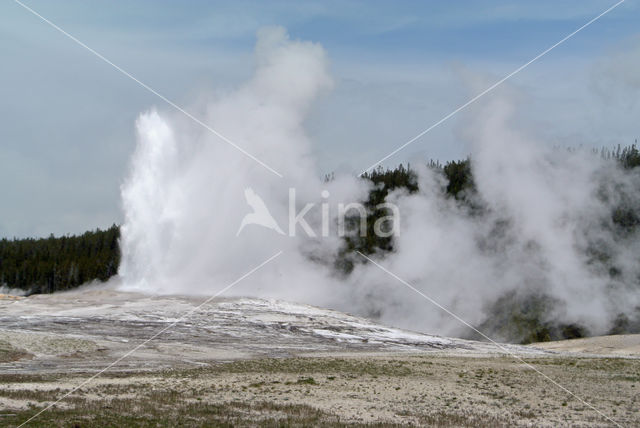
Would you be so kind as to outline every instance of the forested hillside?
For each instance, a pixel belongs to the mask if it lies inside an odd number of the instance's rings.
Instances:
[[[525,343],[583,337],[594,334],[578,323],[564,323],[556,320],[554,312],[561,309],[561,302],[555,300],[540,288],[534,288],[507,292],[485,307],[485,320],[477,327],[483,332],[504,341]],[[446,185],[442,190],[449,198],[453,198],[467,210],[468,214],[481,222],[490,221],[489,210],[477,193],[471,166],[472,160],[448,162],[444,165],[431,161],[428,167],[444,176]],[[613,205],[608,219],[603,219],[603,233],[609,234],[614,241],[629,242],[637,235],[640,224],[640,208],[628,200],[636,200],[619,188],[603,186],[603,192],[597,196],[607,200],[617,200],[619,205]],[[411,169],[401,166],[393,170],[379,169],[362,177],[375,184],[367,202],[370,212],[368,223],[371,224],[384,213],[371,208],[384,201],[389,192],[401,186],[411,193],[419,190],[415,174]],[[355,250],[368,254],[376,253],[381,256],[394,250],[393,239],[376,237],[370,229],[366,237],[354,235],[346,238],[345,249],[338,255],[336,266],[346,275],[350,273],[355,263],[365,263],[361,258],[349,256]],[[588,249],[586,256],[588,264],[595,270],[608,272],[612,285],[621,277],[622,268],[614,263],[610,247],[596,243]],[[619,147],[614,150],[603,149],[592,154],[619,165],[621,169],[629,172],[640,165],[640,153],[634,144],[625,148]],[[640,333],[640,306],[633,313],[619,313],[612,322],[609,334]],[[504,234],[509,225],[507,221],[494,224],[493,230],[495,234]],[[640,278],[636,278],[634,284],[626,284],[640,290]],[[483,339],[469,330],[467,337],[478,340]],[[635,263],[640,263],[640,256],[629,253],[629,258],[637,258]]]
[[[0,285],[23,290],[27,293],[47,293],[70,289],[94,280],[105,281],[117,273],[120,260],[119,240],[119,226],[114,225],[105,231],[99,229],[76,236],[51,237],[42,239],[28,239],[0,240]]]

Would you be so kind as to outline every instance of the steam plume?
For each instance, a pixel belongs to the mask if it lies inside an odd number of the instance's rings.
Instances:
[[[360,179],[343,175],[328,183],[321,181],[302,125],[312,101],[332,85],[325,51],[317,44],[290,40],[282,28],[269,28],[258,33],[255,76],[245,85],[207,105],[203,113],[207,123],[286,176],[280,179],[207,132],[181,118],[151,111],[140,116],[138,123],[138,146],[133,157],[131,172],[122,189],[125,222],[122,228],[122,277],[126,288],[168,293],[214,293],[281,249],[285,254],[235,288],[230,293],[290,299],[379,317],[394,325],[441,334],[461,334],[457,322],[372,265],[359,263],[346,279],[335,275],[332,262],[343,242],[335,236],[315,240],[299,233],[294,237],[279,235],[272,230],[249,226],[236,238],[239,223],[248,211],[243,192],[249,187],[264,198],[286,235],[290,186],[295,188],[298,208],[309,202],[322,203],[321,190],[329,190],[329,203],[364,201],[369,187]],[[466,124],[477,191],[475,197],[485,210],[482,216],[470,215],[469,208],[444,195],[442,177],[425,166],[417,166],[420,192],[395,191],[387,199],[400,206],[401,232],[394,242],[395,250],[381,261],[390,270],[471,323],[483,322],[486,306],[508,291],[546,294],[560,303],[550,316],[568,322],[580,322],[596,333],[605,332],[615,314],[632,311],[638,304],[637,237],[620,235],[611,221],[611,210],[622,203],[638,208],[640,204],[633,195],[639,184],[638,175],[621,171],[611,163],[585,152],[560,153],[514,130],[509,124],[512,106],[506,97],[493,96]],[[606,248],[621,273],[614,278],[594,253],[594,248]],[[308,221],[318,232],[322,220],[318,212],[309,214]],[[331,212],[330,224],[336,223],[336,212]],[[623,202],[614,195],[628,195]]]

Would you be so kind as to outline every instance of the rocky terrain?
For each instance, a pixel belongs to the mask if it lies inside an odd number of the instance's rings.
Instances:
[[[157,334],[154,338],[113,368],[114,370],[197,366],[213,361],[226,361],[247,358],[278,357],[359,352],[415,353],[440,351],[483,354],[512,352],[529,355],[541,354],[545,351],[519,346],[505,345],[501,348],[491,344],[427,335],[383,326],[365,319],[330,310],[286,302],[244,298],[219,298],[201,306],[207,297],[169,296],[153,296],[109,290],[85,290],[0,300],[0,342],[30,356],[3,365],[4,372],[33,373],[48,371],[82,371],[102,368],[123,354]]]
[[[0,426],[262,426],[357,425],[380,426],[417,425],[448,426],[632,426],[640,424],[640,361],[637,354],[638,336],[600,338],[525,346],[491,344],[428,335],[383,326],[365,319],[330,310],[286,302],[244,298],[221,298],[202,305],[207,297],[155,296],[92,288],[71,292],[0,299]]]

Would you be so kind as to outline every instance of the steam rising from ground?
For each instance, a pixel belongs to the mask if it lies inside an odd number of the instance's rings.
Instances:
[[[547,316],[566,324],[579,323],[595,334],[603,334],[610,328],[613,318],[620,313],[631,314],[639,304],[638,291],[639,266],[634,254],[638,254],[638,236],[627,236],[610,220],[614,207],[637,210],[640,205],[636,195],[640,184],[638,173],[624,172],[613,163],[586,151],[568,152],[552,149],[509,128],[507,123],[511,113],[511,105],[497,97],[482,109],[469,128],[473,130],[472,145],[473,172],[478,190],[477,203],[485,208],[482,215],[474,214],[451,198],[444,198],[442,178],[425,168],[420,171],[419,193],[414,195],[399,192],[391,198],[399,205],[403,223],[402,233],[396,240],[396,251],[383,261],[387,268],[474,325],[482,322],[488,314],[483,309],[511,290],[522,296],[547,296],[558,302]],[[359,294],[366,292],[379,298],[385,305],[374,305],[389,319],[417,329],[426,326],[433,331],[455,334],[461,327],[437,309],[405,288],[402,293],[392,289],[403,286],[365,265],[356,272]],[[613,280],[609,268],[613,265],[621,271]]]
[[[243,86],[206,105],[201,112],[205,122],[284,175],[281,179],[184,117],[150,111],[140,116],[137,124],[139,137],[130,175],[121,189],[126,220],[122,228],[122,263],[120,273],[125,287],[153,292],[214,294],[280,250],[284,253],[230,290],[229,294],[281,298],[381,317],[385,321],[404,327],[441,334],[459,334],[462,325],[371,264],[356,263],[356,269],[345,278],[337,275],[332,265],[342,242],[336,235],[336,204],[365,200],[368,189],[363,181],[351,176],[340,176],[325,184],[314,163],[303,125],[311,103],[332,85],[325,51],[317,44],[290,40],[282,28],[271,28],[258,33],[255,76]],[[399,190],[388,197],[401,208],[401,235],[395,239],[395,251],[379,261],[391,271],[471,323],[482,322],[484,306],[510,290],[548,294],[560,302],[552,316],[560,320],[585,323],[595,333],[606,331],[614,314],[631,311],[638,304],[636,284],[639,275],[637,262],[631,258],[639,250],[637,238],[619,235],[610,220],[612,207],[622,202],[601,196],[609,185],[633,195],[639,184],[637,175],[622,172],[600,158],[586,153],[558,153],[508,127],[511,105],[502,98],[494,96],[468,124],[479,203],[487,209],[482,217],[468,215],[470,209],[443,195],[443,178],[427,168],[418,166],[420,192],[411,195]],[[305,217],[319,235],[321,227],[320,202],[329,203],[333,232],[329,238],[308,238],[299,228],[295,237],[281,236],[271,230],[249,226],[237,237],[238,224],[249,210],[243,192],[248,186],[261,196],[286,233],[290,187],[295,187],[298,212],[308,201],[318,205]],[[615,281],[593,251],[593,247],[607,248],[621,272]],[[319,196],[324,189],[331,193],[328,201]]]
[[[318,201],[324,187],[310,154],[310,143],[304,132],[303,123],[311,103],[321,92],[331,87],[326,54],[321,46],[307,42],[291,41],[282,27],[260,31],[256,48],[256,70],[253,78],[243,86],[207,105],[202,112],[206,123],[285,176],[281,179],[201,127],[180,116],[170,117],[153,111],[141,115],[138,121],[139,144],[133,157],[132,170],[122,189],[125,222],[122,228],[122,266],[120,272],[128,288],[168,292],[213,294],[279,251],[285,252],[276,260],[233,288],[233,293],[260,295],[326,303],[321,297],[330,294],[322,284],[329,285],[324,279],[328,273],[324,268],[308,261],[308,255],[335,251],[340,242],[335,238],[314,243],[309,240],[293,239],[256,226],[247,227],[236,237],[241,220],[250,210],[245,201],[244,190],[250,187],[265,200],[272,213],[286,231],[288,208],[288,188],[295,187],[299,206],[310,200]],[[329,188],[333,198],[365,196],[366,188],[353,177],[335,180]]]

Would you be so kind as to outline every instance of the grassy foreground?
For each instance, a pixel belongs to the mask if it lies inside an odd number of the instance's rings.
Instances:
[[[132,373],[107,372],[67,397],[26,425],[30,427],[108,427],[239,426],[343,426],[347,425],[386,426],[412,425],[433,426],[557,426],[561,425],[606,426],[614,424],[573,396],[555,386],[539,374],[508,357],[466,357],[439,355],[415,356],[369,356],[249,360],[218,364],[189,370],[143,371]],[[552,357],[528,359],[529,363],[595,407],[616,422],[626,426],[640,426],[640,360],[629,359]],[[23,375],[0,373],[0,426],[18,426],[47,405],[54,402],[88,378],[90,374],[61,374]]]

